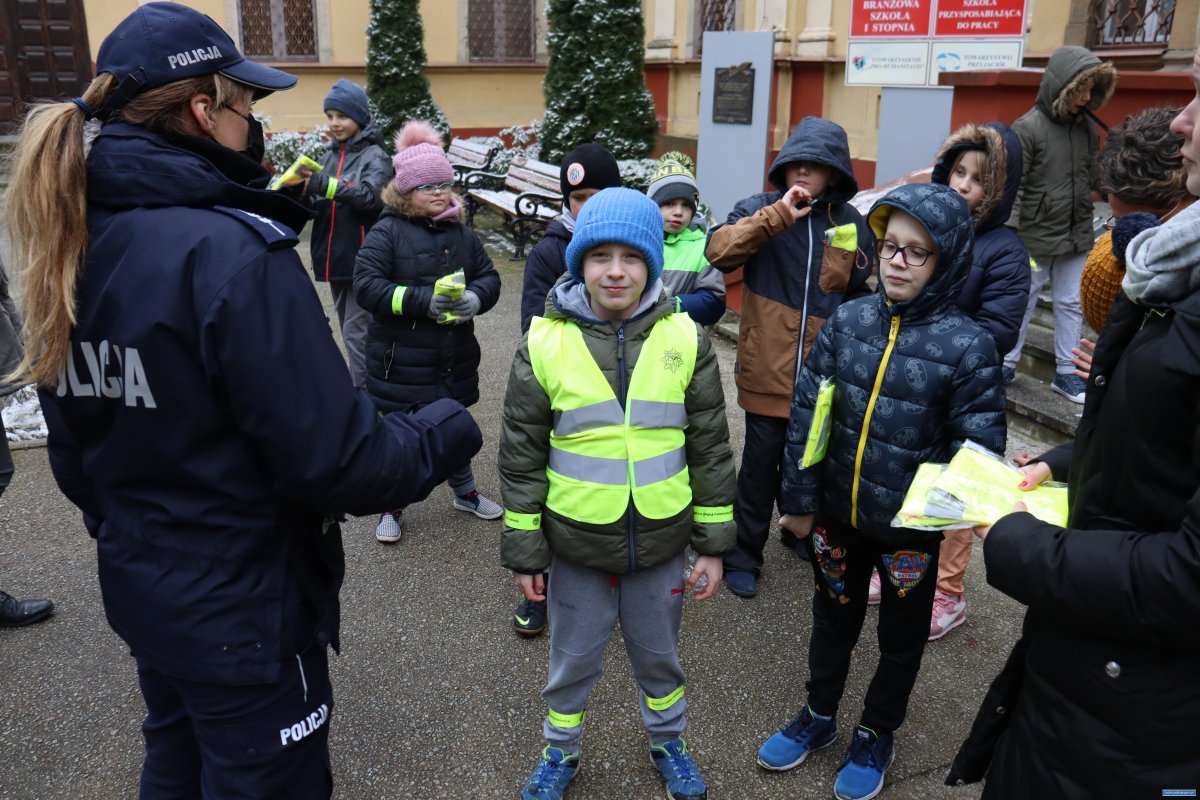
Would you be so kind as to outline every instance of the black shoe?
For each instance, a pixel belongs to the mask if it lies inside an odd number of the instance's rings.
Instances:
[[[18,600],[0,590],[0,627],[21,627],[38,622],[51,614],[54,607],[52,601],[43,599],[27,600]]]
[[[524,598],[513,615],[513,627],[515,632],[523,636],[531,638],[540,635],[546,627],[547,613],[547,601],[535,601]]]

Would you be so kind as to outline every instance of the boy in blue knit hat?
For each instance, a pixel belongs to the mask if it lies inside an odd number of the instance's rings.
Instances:
[[[687,705],[677,647],[684,593],[706,600],[716,591],[722,574],[722,556],[733,544],[733,469],[718,362],[707,336],[687,314],[678,313],[662,288],[663,228],[657,204],[630,188],[608,188],[593,196],[582,210],[566,253],[567,273],[553,288],[545,317],[534,317],[515,357],[507,392],[498,465],[506,510],[501,556],[527,599],[548,600],[551,635],[549,675],[542,697],[549,707],[544,726],[545,748],[523,792],[526,799],[559,799],[577,771],[588,697],[602,670],[603,653],[618,620],[641,694],[641,714],[650,737],[650,756],[675,800],[707,799],[706,785],[683,738]],[[689,578],[683,578],[689,543],[698,555]],[[547,589],[543,574],[552,565],[554,580]]]

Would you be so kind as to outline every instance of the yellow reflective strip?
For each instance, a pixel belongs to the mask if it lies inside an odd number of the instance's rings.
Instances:
[[[538,531],[541,527],[541,513],[529,514],[519,513],[506,509],[504,516],[504,524],[511,528],[519,530]]]
[[[681,699],[684,695],[684,685],[680,685],[677,689],[667,696],[663,698],[654,698],[644,694],[645,701],[648,708],[655,711],[661,712],[667,710]]]
[[[567,729],[578,727],[582,725],[586,716],[586,711],[582,711],[575,714],[563,714],[548,707],[547,716],[549,723],[555,727]]]
[[[901,321],[900,316],[894,316],[891,322],[888,342],[881,363],[879,367],[863,421],[855,461],[852,489],[851,525],[857,528],[857,503],[860,486],[860,470],[869,430],[869,425],[890,358],[895,345]]]
[[[398,285],[395,289],[392,297],[391,306],[392,313],[396,315],[401,315],[402,311],[403,297],[406,290],[405,286]]]
[[[725,505],[727,506],[711,507],[693,506],[694,521],[698,523],[718,523],[731,521],[733,518],[733,505]]]
[[[325,198],[329,200],[333,200],[335,196],[338,184],[338,180],[335,178],[329,178],[325,194]]]
[[[829,237],[828,242],[831,247],[849,251],[853,251],[857,249],[857,225],[853,223],[849,223],[830,229],[831,234],[827,233]]]

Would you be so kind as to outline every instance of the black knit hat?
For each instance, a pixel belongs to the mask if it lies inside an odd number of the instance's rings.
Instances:
[[[622,186],[620,173],[616,160],[603,146],[593,143],[587,143],[573,150],[563,159],[560,171],[561,192],[565,202],[571,192],[581,189],[602,189]]]

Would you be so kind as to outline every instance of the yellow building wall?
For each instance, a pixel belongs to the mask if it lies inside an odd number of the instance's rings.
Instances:
[[[1038,0],[1032,3],[1032,12],[1027,18],[1028,33],[1025,45],[1025,54],[1030,55],[1047,55],[1064,44],[1064,33],[1071,15],[1071,2],[1053,2],[1045,0]]]

